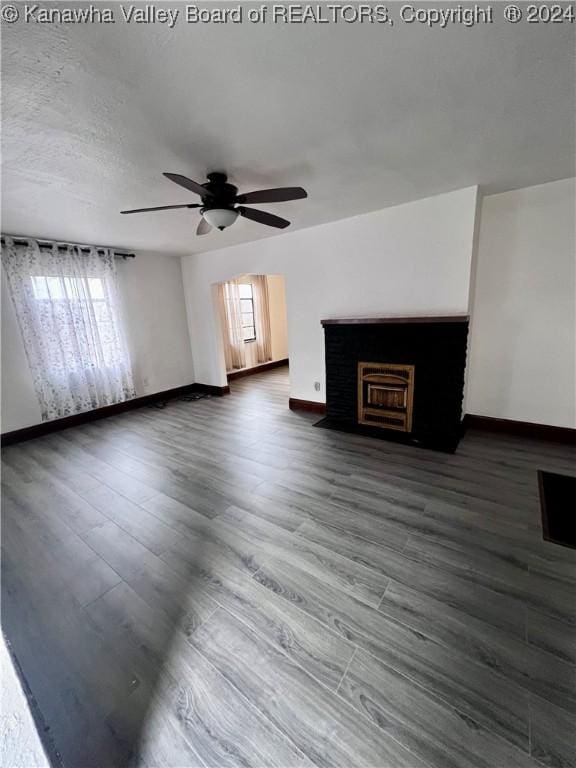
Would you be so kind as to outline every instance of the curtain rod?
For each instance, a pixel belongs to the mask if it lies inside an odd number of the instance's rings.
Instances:
[[[68,243],[63,243],[60,241],[56,241],[34,238],[28,238],[21,236],[1,235],[1,241],[2,245],[5,245],[5,237],[10,237],[16,245],[27,245],[30,240],[35,240],[40,248],[53,247],[55,244],[59,250],[65,250],[68,246],[76,247],[81,251],[89,252],[94,248],[84,244]],[[136,258],[134,253],[113,250],[113,255],[124,259],[131,258]],[[96,247],[93,249],[102,254],[105,250],[101,247]]]

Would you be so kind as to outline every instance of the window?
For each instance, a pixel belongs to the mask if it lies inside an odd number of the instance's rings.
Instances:
[[[87,277],[41,275],[31,277],[34,298],[41,308],[40,312],[45,319],[43,326],[46,331],[56,335],[64,342],[58,356],[58,366],[64,364],[68,372],[73,372],[81,368],[103,368],[112,367],[118,364],[118,349],[109,340],[114,339],[114,320],[104,282],[101,278]],[[79,353],[76,337],[78,325],[88,332],[92,339],[98,338],[98,344],[87,346]]]
[[[104,300],[104,288],[102,279],[98,278],[86,278],[51,276],[31,276],[33,288],[34,296],[36,300],[48,300],[52,301],[59,300],[79,300],[81,296],[88,295],[93,300]]]
[[[121,297],[113,252],[109,250],[61,245],[44,248],[37,241],[29,240],[19,243],[5,236],[2,248],[2,261],[43,420],[59,418],[124,401],[135,396],[129,353],[122,321]]]
[[[244,342],[255,341],[256,337],[254,315],[254,311],[253,288],[251,283],[243,283],[238,285],[239,289],[240,307],[242,326],[242,337]]]

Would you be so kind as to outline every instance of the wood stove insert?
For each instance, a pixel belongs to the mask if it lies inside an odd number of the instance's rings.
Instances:
[[[412,428],[412,421],[414,382],[414,366],[389,363],[373,363],[359,362],[358,367],[358,423],[380,428],[410,432]]]

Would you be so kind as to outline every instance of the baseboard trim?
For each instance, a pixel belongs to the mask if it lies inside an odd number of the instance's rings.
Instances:
[[[290,410],[299,411],[297,410],[315,413],[323,415],[326,413],[326,404],[320,402],[291,398],[289,400],[289,406]]]
[[[0,444],[5,446],[24,441],[131,410],[177,398],[196,391],[218,397],[230,394],[230,387],[194,383],[134,398],[130,400],[77,414],[60,419],[44,422],[0,435]],[[558,442],[576,446],[576,429],[469,414],[465,414],[463,421],[464,428]],[[322,415],[326,415],[326,404],[321,402],[289,398],[289,410],[310,412]],[[274,361],[264,365],[272,368],[287,364],[288,361]],[[246,369],[250,372],[243,375],[250,375],[259,369]]]
[[[2,434],[0,438],[1,445],[5,446],[25,441],[63,430],[71,427],[101,419],[145,406],[181,397],[194,392],[200,392],[216,396],[221,396],[229,393],[229,386],[221,387],[194,383],[138,397],[129,400],[76,414],[63,418],[45,422]]]
[[[228,382],[238,379],[257,374],[269,370],[280,367],[289,366],[289,358],[284,359],[281,359],[267,362],[250,368],[240,369],[236,371],[233,371],[227,374],[227,378]]]
[[[559,442],[566,444],[576,445],[576,429],[505,419],[467,414],[463,418],[463,424],[466,429],[470,428],[497,433],[506,434],[515,436]]]
[[[226,385],[227,386],[217,386],[197,383],[193,385],[194,389],[193,391],[204,393],[213,396],[224,396],[230,394],[230,387]]]

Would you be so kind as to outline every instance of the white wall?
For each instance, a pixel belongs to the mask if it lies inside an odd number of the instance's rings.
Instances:
[[[487,197],[483,201],[472,310],[467,401],[467,413],[567,427],[576,427],[576,392],[575,369],[576,332],[575,303],[575,218],[576,214],[575,179],[569,179]]]
[[[226,383],[221,337],[211,285],[241,274],[283,274],[286,281],[291,397],[324,401],[324,341],[320,320],[327,317],[369,314],[450,314],[467,312],[477,188],[471,187],[420,201],[208,253],[183,257],[182,266],[196,378],[197,382],[222,386]],[[320,393],[314,390],[314,380],[321,383]]]
[[[285,281],[283,275],[268,275],[267,279],[269,299],[271,339],[271,346],[272,360],[281,360],[288,358],[288,347],[287,314],[285,290]]]
[[[149,253],[139,253],[136,258],[118,262],[119,280],[125,308],[125,318],[134,373],[137,395],[156,392],[195,382],[186,317],[180,265],[178,257]],[[13,306],[3,278],[1,315],[2,337],[2,433],[41,423],[41,417]]]
[[[194,375],[179,258],[155,253],[138,253],[136,259],[120,261],[118,267],[120,282],[126,314],[126,322],[137,394],[147,394],[161,391],[195,382]]]

